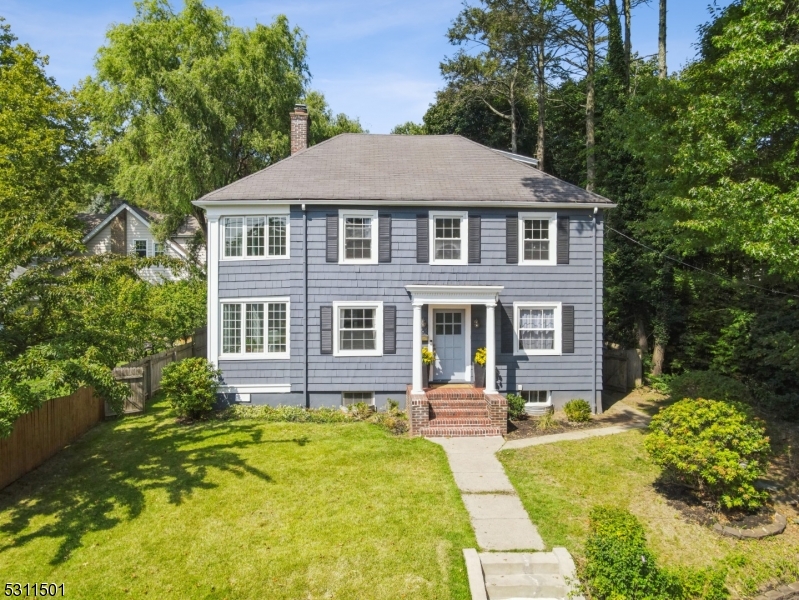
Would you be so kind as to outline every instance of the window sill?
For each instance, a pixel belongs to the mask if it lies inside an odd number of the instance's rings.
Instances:
[[[467,266],[469,263],[465,260],[435,260],[428,263],[432,266]]]
[[[557,262],[552,260],[542,261],[523,260],[519,262],[519,266],[557,266]]]
[[[287,260],[291,257],[287,255],[275,256],[267,256],[252,256],[230,257],[220,257],[218,262],[231,262],[246,261],[269,260]]]
[[[514,352],[514,356],[559,356],[563,354],[561,350],[519,350]]]
[[[378,351],[343,351],[339,350],[339,351],[334,352],[333,356],[336,357],[382,357],[384,352]]]
[[[364,260],[352,259],[346,259],[342,260],[339,260],[338,265],[375,265],[379,262],[375,259]]]
[[[249,360],[287,360],[291,358],[290,353],[282,353],[278,354],[274,353],[250,353],[246,354],[221,354],[218,356],[218,360],[238,361]]]

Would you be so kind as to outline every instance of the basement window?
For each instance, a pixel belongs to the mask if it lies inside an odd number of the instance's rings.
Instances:
[[[361,402],[373,407],[375,406],[375,396],[374,392],[342,392],[342,406],[347,407]]]

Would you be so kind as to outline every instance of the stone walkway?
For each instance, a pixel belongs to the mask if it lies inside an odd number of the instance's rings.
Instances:
[[[541,599],[565,600],[570,597],[576,578],[574,563],[566,548],[554,548],[552,552],[544,552],[545,545],[535,526],[531,521],[495,453],[503,447],[504,441],[502,437],[465,438],[427,438],[443,447],[472,523],[481,552],[474,549],[464,549],[472,600]]]
[[[605,427],[593,429],[580,430],[557,434],[546,435],[535,437],[511,440],[504,443],[500,450],[506,450],[517,449],[532,446],[555,443],[563,441],[578,440],[616,434],[638,429],[644,429],[647,425],[636,424],[631,425],[625,425]]]

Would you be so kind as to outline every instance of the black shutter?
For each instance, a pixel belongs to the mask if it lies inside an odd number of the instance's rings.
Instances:
[[[562,353],[575,353],[574,336],[574,306],[562,306]]]
[[[429,252],[429,219],[427,214],[421,214],[416,216],[416,255],[417,263],[430,263]]]
[[[334,214],[328,214],[326,218],[326,262],[331,263],[338,263],[338,215]]]
[[[514,350],[514,335],[513,312],[513,305],[505,306],[500,302],[498,305],[498,311],[500,315],[500,327],[501,337],[500,352],[503,354],[513,354]]]
[[[320,315],[321,333],[320,340],[321,354],[332,354],[333,350],[333,306],[322,306],[320,310]]]
[[[396,354],[396,306],[383,306],[383,354]]]
[[[506,216],[506,264],[518,264],[518,215]]]
[[[392,247],[391,228],[392,220],[391,215],[380,214],[378,220],[378,263],[390,263],[392,259]]]
[[[557,217],[557,264],[561,265],[565,264],[569,264],[570,252],[570,217]]]
[[[469,214],[468,221],[468,264],[477,264],[481,263],[481,217],[478,215],[473,216]]]

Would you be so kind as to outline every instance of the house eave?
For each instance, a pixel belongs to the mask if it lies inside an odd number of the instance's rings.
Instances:
[[[598,202],[593,203],[561,202],[498,201],[492,201],[478,200],[474,201],[452,200],[392,200],[370,199],[251,199],[229,200],[196,200],[191,203],[206,210],[213,209],[238,208],[256,205],[295,205],[328,206],[338,205],[349,206],[417,206],[440,207],[444,206],[478,208],[527,208],[584,209],[598,209],[602,210],[615,208],[617,204]]]

